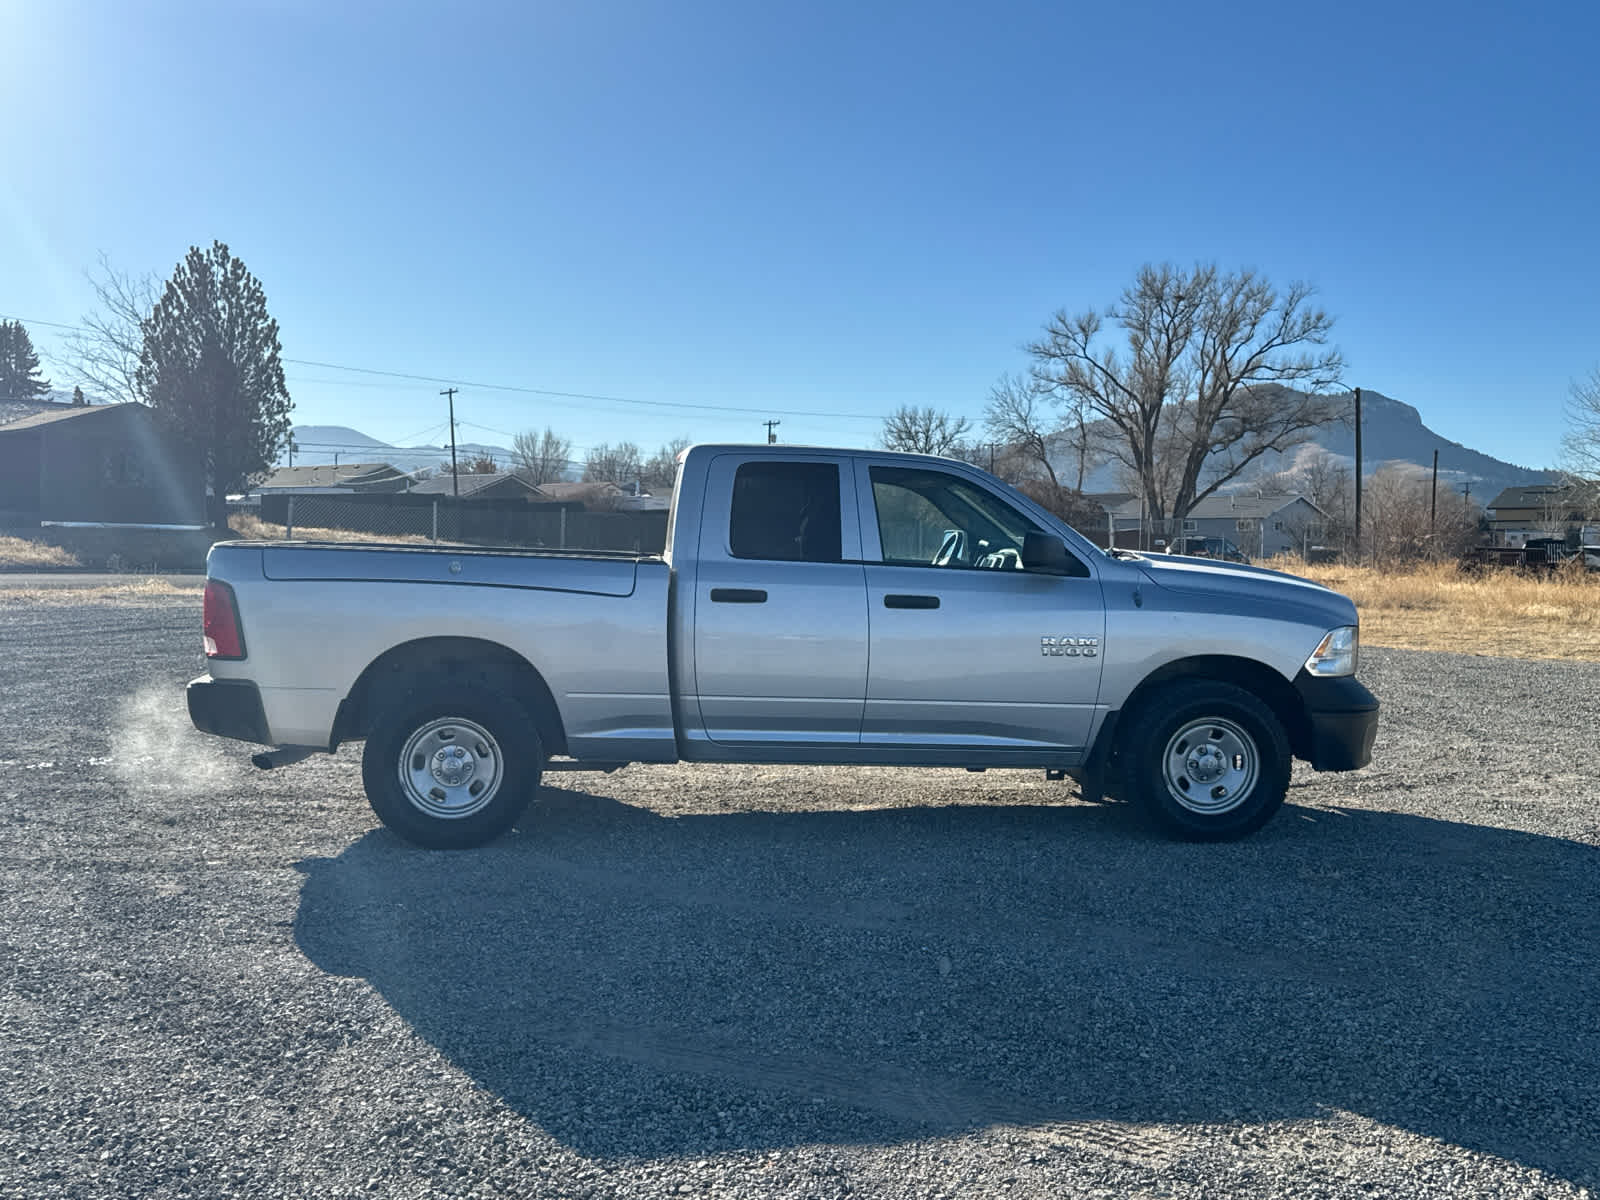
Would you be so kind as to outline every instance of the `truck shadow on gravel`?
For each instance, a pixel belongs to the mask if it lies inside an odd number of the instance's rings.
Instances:
[[[1007,1124],[1072,1121],[1204,1123],[1304,1118],[1345,1110],[1594,1185],[1600,1176],[1600,1004],[1593,980],[1600,929],[1600,850],[1571,841],[1391,813],[1289,807],[1258,837],[1234,846],[1185,846],[1151,839],[1118,806],[955,807],[661,817],[606,797],[550,789],[514,835],[480,852],[429,855],[374,831],[333,859],[307,860],[296,933],[300,949],[324,971],[364,978],[428,1041],[484,1088],[577,1151],[597,1157],[693,1155],[821,1142],[881,1143]]]

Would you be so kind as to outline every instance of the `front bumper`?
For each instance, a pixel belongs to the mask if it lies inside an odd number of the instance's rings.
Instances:
[[[1328,678],[1313,676],[1302,669],[1294,682],[1303,703],[1307,718],[1308,744],[1303,755],[1317,771],[1344,771],[1360,769],[1370,764],[1378,724],[1379,702],[1367,688],[1353,677]]]
[[[269,745],[273,745],[259,690],[254,682],[246,680],[215,680],[208,676],[202,676],[191,681],[186,690],[188,708],[192,724],[202,732],[235,739]]]

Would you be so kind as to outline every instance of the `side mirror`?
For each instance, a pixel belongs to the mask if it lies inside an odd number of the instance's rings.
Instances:
[[[1030,531],[1025,534],[1021,557],[1023,569],[1042,573],[1064,575],[1075,575],[1083,573],[1079,564],[1068,552],[1062,540],[1057,536],[1037,531]]]

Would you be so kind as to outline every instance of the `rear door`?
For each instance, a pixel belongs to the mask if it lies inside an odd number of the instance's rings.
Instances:
[[[1075,560],[1081,573],[1070,577],[1023,571],[1020,554],[1024,533],[1042,528],[1014,504],[967,477],[935,468],[860,460],[857,467],[866,581],[870,660],[862,745],[971,750],[973,764],[1029,754],[1069,763],[1085,749],[1098,702],[1105,620],[1101,588],[1087,560]]]
[[[709,467],[694,589],[694,652],[697,701],[704,732],[712,741],[751,746],[782,744],[858,745],[866,689],[868,629],[856,494],[849,459],[797,452],[794,459],[721,454]]]

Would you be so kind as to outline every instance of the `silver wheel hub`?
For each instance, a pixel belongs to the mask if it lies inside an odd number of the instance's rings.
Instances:
[[[1218,778],[1227,770],[1227,762],[1220,747],[1213,744],[1207,744],[1196,750],[1192,750],[1186,764],[1190,777],[1202,782],[1209,782]]]
[[[1251,794],[1260,776],[1260,755],[1253,737],[1235,722],[1220,718],[1204,718],[1183,724],[1170,738],[1163,757],[1163,776],[1170,795],[1181,806],[1200,815],[1219,815],[1240,806]]]
[[[481,811],[490,803],[504,780],[505,757],[494,737],[483,726],[464,718],[444,717],[428,721],[407,738],[398,756],[397,769],[402,789],[412,805],[431,818],[460,819]]]
[[[474,772],[475,764],[470,752],[461,746],[452,744],[435,752],[430,767],[434,779],[448,788],[461,786]]]

